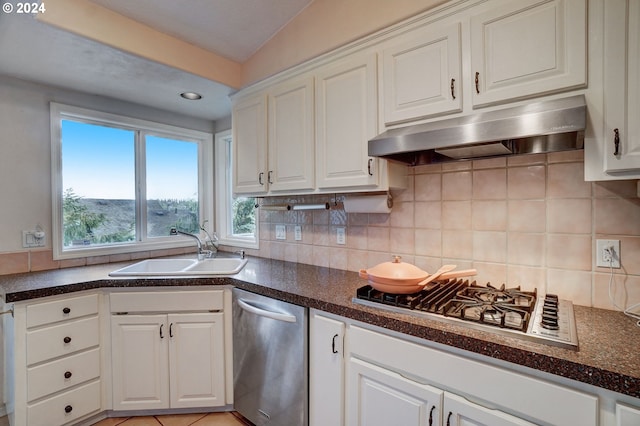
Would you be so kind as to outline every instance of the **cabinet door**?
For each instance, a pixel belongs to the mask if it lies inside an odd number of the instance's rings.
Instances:
[[[633,171],[637,173],[640,168],[640,101],[640,3],[636,0],[608,0],[605,4],[605,45],[606,59],[604,63],[605,80],[604,85],[605,106],[604,167],[605,171],[612,174]],[[617,131],[619,143],[617,151],[615,146],[616,132]]]
[[[269,166],[267,177],[270,191],[295,190],[310,190],[314,188],[315,180],[314,108],[313,93],[314,89],[312,76],[278,85],[270,91],[268,117],[269,138],[268,143],[269,150],[268,161]]]
[[[310,318],[309,355],[309,394],[310,416],[309,420],[310,426],[323,426],[327,425],[340,426],[344,424],[344,405],[343,401],[344,377],[344,345],[345,326],[343,322],[331,319],[312,312]]]
[[[169,407],[169,389],[168,348],[169,332],[166,322],[166,315],[113,315],[111,321],[112,343],[113,399],[113,410],[157,409]]]
[[[346,60],[320,71],[316,79],[316,148],[317,186],[321,188],[374,187],[378,184],[379,174],[377,170],[378,160],[368,156],[368,140],[375,136],[377,127],[376,118],[376,56],[372,54]]]
[[[450,426],[534,426],[534,424],[495,409],[489,409],[479,405],[472,403],[461,397],[448,393],[444,394],[443,424]]]
[[[640,425],[640,408],[636,408],[628,406],[618,403],[616,403],[616,426],[635,426]]]
[[[442,391],[433,387],[410,380],[396,373],[365,362],[355,358],[350,358],[348,366],[347,409],[347,424],[354,426],[393,426],[397,425],[410,426],[432,426],[439,425],[441,420]]]
[[[502,6],[471,18],[471,30],[472,100],[474,107],[512,99],[524,98],[581,87],[586,84],[586,0],[518,0],[507,2]]]
[[[460,23],[440,29],[420,29],[399,43],[384,50],[382,54],[382,75],[384,120],[385,124],[396,123],[446,113],[462,111],[462,99],[460,73],[461,65]]]
[[[267,160],[267,116],[266,95],[260,94],[239,100],[233,107],[232,117],[234,157],[233,162],[233,174],[234,180],[233,187],[234,193],[243,194],[257,194],[266,193],[268,189],[266,184]]]
[[[187,313],[183,314],[170,314],[168,318],[169,328],[170,390],[171,408],[206,407],[223,406],[225,402],[223,313]]]

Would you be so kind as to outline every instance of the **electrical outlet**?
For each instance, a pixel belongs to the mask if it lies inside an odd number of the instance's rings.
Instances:
[[[346,240],[345,229],[344,227],[338,227],[340,228],[336,228],[337,234],[337,244],[342,245],[346,244]]]
[[[621,268],[621,263],[620,240],[610,240],[598,239],[596,242],[596,267],[604,267]]]
[[[41,230],[34,230],[32,231],[22,231],[22,240],[24,248],[37,247],[44,247],[46,244],[45,233]]]
[[[302,239],[302,234],[301,227],[300,225],[296,225],[294,228],[294,240],[297,241],[301,241]]]
[[[275,236],[276,240],[286,240],[286,229],[285,225],[275,225]]]

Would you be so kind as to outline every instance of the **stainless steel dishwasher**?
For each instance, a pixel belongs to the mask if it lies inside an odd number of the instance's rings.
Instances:
[[[306,308],[266,297],[238,289],[233,289],[233,350],[234,372],[234,406],[237,411],[257,426],[308,426],[308,316]]]

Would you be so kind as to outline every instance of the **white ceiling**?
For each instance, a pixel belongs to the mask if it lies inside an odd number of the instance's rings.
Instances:
[[[0,13],[0,74],[35,82],[123,100],[209,120],[216,120],[230,115],[229,87],[167,66],[156,63],[50,26],[34,19],[29,15]],[[175,37],[239,62],[244,61],[313,0],[191,0],[186,2],[171,0],[91,0],[94,2]],[[200,101],[187,101],[178,96],[183,91],[195,91],[204,95]]]

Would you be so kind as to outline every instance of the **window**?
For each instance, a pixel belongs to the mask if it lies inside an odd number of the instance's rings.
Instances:
[[[168,236],[170,228],[175,227],[185,232],[200,233],[200,225],[206,221],[212,222],[212,134],[52,103],[51,107],[53,222],[53,238],[54,258],[58,259],[159,249],[191,245],[193,241]]]
[[[232,180],[233,173],[232,164],[232,141],[231,130],[215,134],[216,176],[216,190],[219,195],[216,212],[217,220],[216,230],[221,243],[234,246],[248,248],[259,248],[257,211],[255,207],[256,199],[249,197],[233,197]]]

